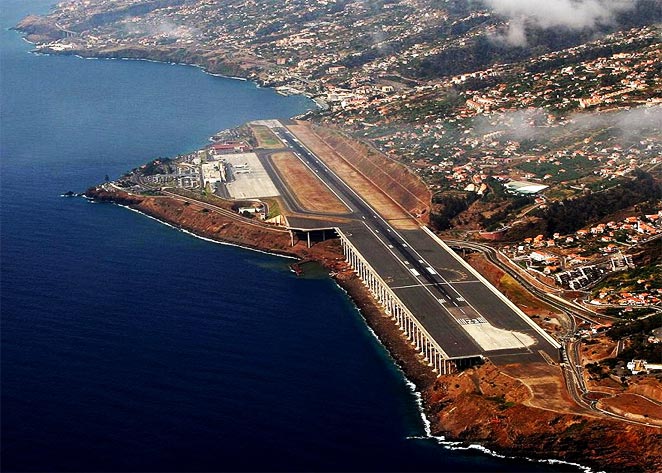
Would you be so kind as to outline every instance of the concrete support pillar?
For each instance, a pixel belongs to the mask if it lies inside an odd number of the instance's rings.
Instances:
[[[347,262],[366,286],[370,290],[376,301],[382,305],[385,311],[395,322],[411,344],[415,347],[433,369],[440,375],[452,372],[453,368],[452,363],[444,358],[433,342],[419,327],[411,315],[389,288],[368,266],[359,253],[348,240],[341,236],[341,246]],[[311,246],[310,232],[306,232],[308,245]],[[294,244],[293,237],[293,232],[290,232],[292,244]],[[324,231],[321,238],[326,239]]]
[[[311,247],[310,232],[306,232],[307,236],[307,245],[309,249]]]

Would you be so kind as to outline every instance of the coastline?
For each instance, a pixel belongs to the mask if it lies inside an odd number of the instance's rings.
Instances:
[[[168,54],[172,54],[176,52],[165,51],[160,55],[156,55],[152,56],[153,53],[148,50],[140,50],[141,54],[134,57],[130,56],[123,56],[119,53],[123,50],[118,50],[118,54],[113,54],[99,50],[78,49],[64,50],[60,51],[49,48],[38,49],[39,43],[29,38],[30,34],[26,30],[16,27],[15,30],[23,34],[22,39],[35,47],[30,52],[35,55],[52,56],[72,56],[87,60],[108,60],[141,61],[171,65],[194,67],[211,76],[227,79],[251,82],[258,88],[262,88],[276,90],[276,87],[267,84],[257,76],[252,77],[248,75],[244,76],[235,73],[242,70],[243,64],[237,64],[219,63],[226,68],[233,71],[232,73],[227,73],[219,71],[213,71],[214,67],[210,62],[182,61],[172,61],[167,58]],[[313,100],[317,108],[322,108],[324,107],[313,98],[318,96],[303,90],[298,94]],[[189,53],[189,58],[193,55]]]
[[[455,392],[447,387],[462,381],[461,376],[479,378],[487,369],[480,368],[444,378],[440,381],[421,361],[417,354],[400,335],[389,326],[390,321],[362,284],[353,275],[335,271],[334,279],[353,301],[370,329],[386,348],[419,398],[427,436],[450,448],[463,449],[473,448],[498,457],[510,457],[491,449],[509,452],[516,458],[529,458],[520,454],[540,454],[540,458],[530,460],[548,463],[570,463],[565,461],[549,459],[544,455],[550,440],[537,437],[550,434],[558,435],[562,431],[542,432],[542,427],[528,431],[528,435],[533,436],[540,442],[535,446],[533,440],[517,448],[512,446],[517,443],[508,434],[504,440],[498,425],[491,422],[497,417],[500,423],[509,417],[519,419],[510,412],[515,405],[501,410],[502,403],[488,399],[496,397],[492,392],[486,394],[476,381],[474,387],[462,384],[462,390]],[[315,250],[306,255],[301,248],[289,253],[285,250],[274,249],[267,239],[256,243],[249,234],[228,236],[228,241],[222,240],[223,236],[212,238],[202,235],[207,231],[185,222],[178,222],[177,217],[170,214],[160,217],[157,211],[151,212],[117,202],[116,204],[204,240],[290,258],[319,261]],[[82,55],[68,51],[38,52],[34,54],[49,55],[73,55],[86,59],[106,59],[134,60],[195,67],[212,76],[255,82],[256,87],[268,87],[257,80],[211,72],[206,66],[199,64],[138,57],[125,57],[97,55]],[[594,464],[602,468],[606,466],[613,469],[621,468],[599,452],[587,453],[585,444],[581,442],[569,451],[574,445],[562,444],[559,450],[550,449],[581,459],[597,455]],[[573,429],[573,436],[580,438],[586,437],[582,429],[590,429],[580,421],[566,422],[551,418],[559,428]],[[485,401],[481,406],[486,406],[485,413],[470,409],[472,402]],[[624,464],[623,468],[641,468],[646,459],[637,464]],[[612,423],[607,427],[615,432],[624,424]],[[656,464],[647,466],[654,471],[659,464],[659,457]],[[490,447],[472,442],[479,441]],[[432,381],[428,379],[429,375],[436,378]],[[597,438],[595,442],[608,441]],[[335,269],[342,269],[336,262]],[[446,440],[446,435],[450,438],[458,440]],[[516,433],[519,437],[526,434]],[[374,311],[371,316],[365,314]]]
[[[655,471],[662,467],[662,455],[654,448],[662,437],[655,429],[635,426],[575,413],[561,413],[530,405],[525,386],[513,379],[508,379],[490,363],[455,374],[438,377],[424,361],[345,262],[337,242],[331,239],[308,248],[301,241],[289,248],[289,235],[283,247],[283,239],[271,231],[266,239],[262,232],[237,219],[230,225],[208,225],[209,214],[192,204],[185,206],[175,198],[124,196],[94,188],[86,191],[85,196],[96,201],[115,203],[203,239],[305,261],[315,261],[321,264],[356,306],[371,331],[386,349],[418,397],[427,438],[435,439],[442,446],[453,449],[475,449],[497,457],[519,458],[537,462],[567,464],[589,471],[595,468],[608,470]],[[204,217],[191,219],[191,211]]]

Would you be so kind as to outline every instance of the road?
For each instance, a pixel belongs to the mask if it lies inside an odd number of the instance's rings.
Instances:
[[[223,215],[224,216],[239,221],[243,224],[251,225],[263,229],[270,231],[289,234],[290,231],[270,225],[266,225],[262,223],[252,221],[241,216],[237,213],[209,203],[196,199],[190,198],[174,192],[167,190],[167,188],[161,188],[161,193],[167,196],[186,202],[191,203]]]
[[[610,412],[599,407],[596,400],[589,399],[590,391],[587,387],[583,373],[583,366],[580,353],[581,341],[576,339],[572,336],[577,328],[575,318],[598,324],[592,317],[596,314],[573,301],[567,301],[542,289],[531,283],[521,273],[499,259],[497,255],[497,250],[485,244],[455,240],[449,240],[451,246],[470,249],[481,252],[485,255],[488,260],[513,277],[526,289],[535,296],[568,316],[570,325],[565,339],[561,365],[567,389],[574,401],[580,406],[597,414],[639,425],[660,428],[660,426],[638,421]],[[616,348],[616,352],[623,349],[623,342],[619,341]],[[618,320],[612,317],[607,317],[600,314],[600,317]]]
[[[524,288],[549,305],[564,313],[581,319],[593,324],[601,324],[596,320],[596,316],[605,319],[618,320],[615,318],[596,313],[588,309],[573,301],[566,300],[552,293],[553,289],[546,287],[542,288],[535,284],[529,281],[528,276],[515,269],[509,265],[504,263],[498,256],[497,250],[488,245],[479,243],[457,240],[445,240],[451,247],[464,248],[483,253],[488,260],[495,265],[518,281]]]

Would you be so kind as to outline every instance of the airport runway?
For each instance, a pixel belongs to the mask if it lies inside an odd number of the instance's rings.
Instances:
[[[286,127],[275,127],[271,130],[351,209],[353,218],[350,222],[337,225],[450,357],[486,356],[496,363],[506,363],[533,360],[558,360],[558,345],[526,316],[518,310],[430,232],[422,228],[414,230],[396,230],[359,195],[307,148]]]

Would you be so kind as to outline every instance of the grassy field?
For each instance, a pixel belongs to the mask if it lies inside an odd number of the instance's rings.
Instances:
[[[268,220],[282,214],[279,200],[275,198],[266,198],[262,200],[268,205],[268,214],[266,217]]]
[[[261,125],[251,125],[250,127],[258,143],[258,147],[265,149],[278,149],[284,147],[283,143],[279,140],[267,126]]]

